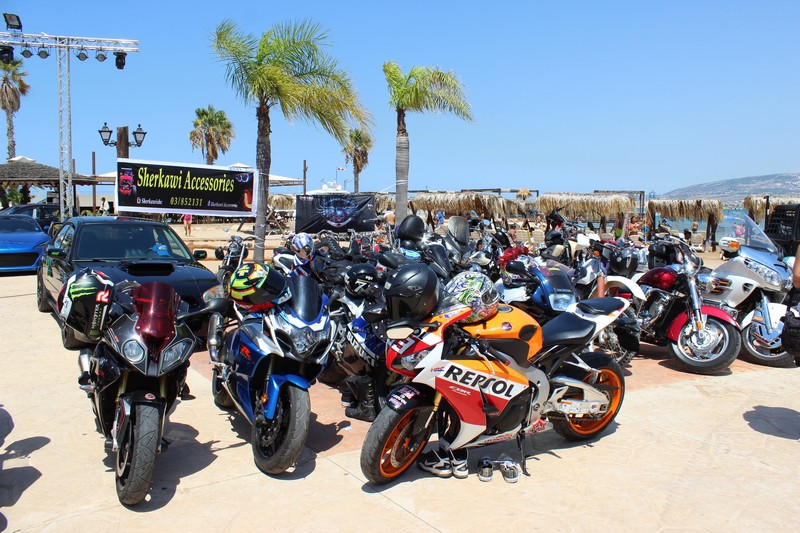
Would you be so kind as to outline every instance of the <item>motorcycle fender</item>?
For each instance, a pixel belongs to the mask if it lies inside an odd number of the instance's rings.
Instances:
[[[386,398],[386,407],[390,408],[395,411],[401,413],[416,407],[421,403],[430,403],[428,394],[411,384],[403,384],[394,388]]]
[[[119,436],[124,434],[130,423],[131,415],[134,404],[150,404],[158,406],[161,414],[161,431],[163,431],[164,409],[165,404],[157,395],[149,391],[141,390],[136,390],[122,395],[118,398],[117,405],[117,410],[112,431],[113,439],[113,450],[116,451],[119,447]],[[161,436],[159,434],[159,441]]]
[[[271,374],[267,385],[268,393],[267,403],[264,406],[264,414],[267,419],[272,419],[274,416],[280,389],[287,383],[298,387],[305,390],[309,389],[310,385],[309,381],[300,376],[292,374]]]
[[[690,319],[688,312],[683,312],[674,319],[667,332],[666,338],[672,342],[677,342],[680,332],[686,323]],[[732,325],[738,329],[739,329],[738,323],[727,313],[719,308],[703,305],[700,312],[704,315],[712,316]]]
[[[770,328],[775,329],[781,327],[781,318],[785,316],[787,309],[786,305],[779,303],[770,302],[768,305],[768,309],[770,318]],[[741,329],[746,328],[753,320],[756,310],[753,310],[742,320]]]
[[[612,275],[613,276],[607,276],[606,281],[607,290],[613,287],[620,287],[630,292],[633,296],[641,301],[646,300],[646,296],[640,286],[631,280],[625,277]]]

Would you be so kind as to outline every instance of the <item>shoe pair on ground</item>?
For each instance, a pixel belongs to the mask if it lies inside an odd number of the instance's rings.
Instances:
[[[444,478],[454,477],[458,479],[463,479],[467,478],[469,473],[468,462],[468,453],[466,449],[452,450],[446,450],[440,449],[433,449],[421,455],[416,465],[421,469],[439,477]]]
[[[521,470],[521,466],[506,456],[501,456],[500,460],[494,461],[485,455],[479,462],[477,467],[478,471],[477,474],[480,481],[484,482],[488,482],[492,480],[493,471],[496,467],[501,473],[504,480],[509,483],[517,483]]]

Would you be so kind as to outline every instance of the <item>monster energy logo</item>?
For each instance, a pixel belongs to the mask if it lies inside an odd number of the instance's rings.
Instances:
[[[90,285],[77,286],[74,284],[70,286],[69,294],[71,299],[79,298],[83,296],[91,295],[97,293],[96,288]]]

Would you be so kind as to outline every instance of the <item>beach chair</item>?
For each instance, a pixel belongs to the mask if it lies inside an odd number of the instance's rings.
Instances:
[[[704,252],[704,236],[698,232],[692,234],[691,238],[690,247],[694,252],[699,253]]]
[[[532,231],[530,239],[535,244],[539,244],[544,242],[545,238],[545,234],[543,230],[537,228]]]
[[[531,237],[529,231],[525,230],[518,229],[516,232],[516,241],[520,242],[521,244],[527,246],[532,242],[530,241]]]

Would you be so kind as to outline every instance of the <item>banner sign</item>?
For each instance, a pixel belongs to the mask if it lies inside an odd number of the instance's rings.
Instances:
[[[360,232],[375,231],[375,199],[373,195],[361,194],[344,194],[330,194],[296,195],[296,206],[295,232],[316,233],[323,230],[329,230],[335,232],[345,232],[350,229]]]
[[[253,192],[257,190],[258,173],[253,169],[234,167],[226,167],[125,159],[117,159],[117,181],[115,191],[117,211],[149,213],[184,213],[228,217],[254,216],[257,207]]]

